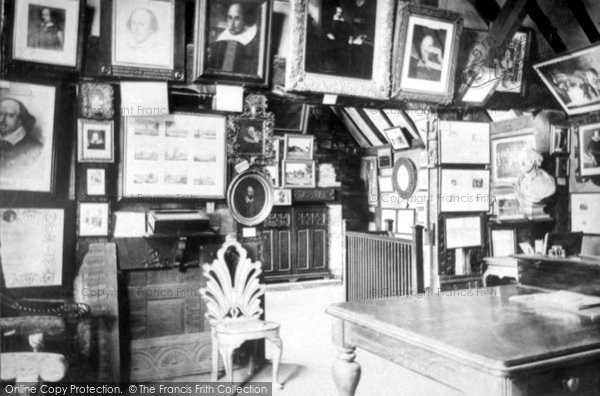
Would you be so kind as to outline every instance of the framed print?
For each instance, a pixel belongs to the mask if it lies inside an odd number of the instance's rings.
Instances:
[[[91,236],[108,236],[109,230],[109,202],[99,203],[89,203],[79,202],[78,225],[78,236],[82,237]]]
[[[313,158],[314,144],[314,136],[306,135],[301,135],[285,134],[285,143],[284,158],[294,160],[310,160]]]
[[[600,234],[600,193],[572,193],[570,197],[571,213],[571,232],[582,232],[586,234]]]
[[[377,150],[378,167],[381,168],[391,168],[392,166],[392,148],[390,147],[385,147]]]
[[[570,158],[568,157],[562,157],[557,156],[555,159],[555,176],[557,179],[560,178],[568,178],[570,173]]]
[[[226,133],[226,117],[209,114],[174,114],[174,115],[150,117],[124,117],[123,124],[122,196],[126,198],[133,197],[224,198],[226,187]]]
[[[378,178],[379,190],[380,192],[393,193],[394,189],[393,185],[392,178],[388,176],[379,176]]]
[[[392,98],[418,100],[445,104],[452,100],[454,88],[454,77],[458,51],[458,42],[462,28],[463,20],[459,14],[445,10],[414,5],[407,3],[402,3],[398,5],[392,62]]]
[[[551,125],[551,144],[550,153],[569,153],[571,140],[570,127],[567,125]]]
[[[480,122],[445,121],[439,121],[439,147],[440,153],[439,158],[441,164],[475,164],[488,165],[490,162],[490,123]]]
[[[291,45],[286,68],[286,89],[293,91],[307,91],[385,99],[389,98],[390,84],[390,55],[392,45],[394,0],[356,0],[339,3],[323,0],[300,0],[291,2]]]
[[[399,150],[409,148],[410,146],[403,132],[401,127],[393,127],[384,130],[385,135],[394,150]]]
[[[78,98],[79,106],[79,113],[81,117],[85,118],[111,120],[114,115],[114,92],[113,88],[110,84],[96,83],[79,83],[79,90]]]
[[[270,181],[274,188],[275,187],[279,187],[280,185],[280,170],[279,163],[277,163],[273,165],[269,165],[265,166],[265,170]]]
[[[56,134],[55,127],[56,121],[55,117],[57,92],[55,87],[5,81],[0,81],[0,109],[2,116],[0,132],[5,143],[2,147],[2,154],[0,158],[0,190],[44,192],[50,193],[54,191],[54,177]]]
[[[125,1],[107,0],[101,2],[101,8],[100,66],[98,73],[105,76],[132,77],[137,79],[170,80],[183,81],[185,76],[185,55],[184,24],[175,22],[184,20],[185,4],[172,0],[131,0]]]
[[[84,119],[78,119],[78,162],[114,162],[114,125],[113,121],[95,121]]]
[[[571,115],[589,112],[600,109],[600,54],[600,44],[534,65],[535,70],[567,114]]]
[[[600,123],[593,124],[581,125],[579,128],[579,172],[581,176],[585,176],[600,175]]]
[[[7,2],[7,15],[13,14],[11,36],[8,42],[9,47],[7,52],[9,63],[15,70],[32,65],[39,71],[51,71],[78,72],[81,68],[81,58],[83,35],[83,17],[85,2],[78,0],[18,0],[11,2]]]
[[[494,160],[492,164],[493,181],[495,185],[512,184],[517,180],[521,170],[521,161],[523,153],[527,150],[535,148],[535,138],[533,134],[528,134],[524,135],[495,139],[492,140],[492,157]]]
[[[194,79],[206,79],[242,83],[248,85],[265,86],[269,83],[270,67],[270,40],[272,0],[246,0],[238,1],[196,0],[196,9]]]
[[[305,134],[307,130],[308,120],[310,112],[310,106],[303,103],[291,103],[287,101],[270,98],[268,105],[268,110],[274,114],[274,130],[275,134],[280,133],[284,133]]]
[[[441,212],[488,212],[490,205],[490,173],[488,170],[446,169],[440,169],[440,195],[439,199]]]
[[[397,214],[396,227],[395,232],[400,234],[411,235],[412,237],[413,230],[415,223],[415,209],[397,209]]]
[[[445,227],[446,249],[453,249],[469,247],[478,247],[483,245],[482,228],[482,217],[478,215],[473,216],[455,217],[445,217]]]
[[[523,219],[524,215],[520,209],[520,205],[514,193],[507,194],[499,194],[495,196],[495,202],[494,213],[498,220],[508,220]]]
[[[253,226],[262,223],[268,216],[272,209],[273,203],[273,189],[269,181],[262,175],[256,172],[245,172],[235,177],[230,184],[227,194],[227,203],[232,215],[236,221],[246,226]]]
[[[274,203],[272,203],[276,206],[290,206],[292,203],[292,193],[291,189],[274,189]]]
[[[88,168],[86,171],[86,194],[90,196],[101,196],[106,195],[106,182],[105,169],[101,168]]]
[[[496,257],[505,257],[513,255],[517,252],[517,235],[515,229],[498,229],[490,228],[490,232],[489,236],[490,240],[490,250],[491,256]]]
[[[288,188],[316,188],[316,170],[315,161],[284,160],[282,161],[283,171],[283,187]]]

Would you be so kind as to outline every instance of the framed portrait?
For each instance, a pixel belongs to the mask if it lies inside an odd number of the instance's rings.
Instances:
[[[558,178],[563,178],[565,179],[569,177],[570,173],[570,158],[565,156],[557,156],[555,159],[555,176],[558,180]]]
[[[246,226],[253,226],[261,223],[267,218],[271,211],[273,206],[273,188],[267,178],[259,173],[250,171],[240,174],[233,179],[229,186],[227,194],[227,203],[232,215],[236,221]]]
[[[516,182],[521,170],[521,161],[523,153],[529,149],[535,149],[535,138],[533,134],[524,134],[526,135],[515,136],[503,138],[493,139],[491,144],[492,148],[492,157],[494,160],[492,163],[493,180],[495,185],[510,185]]]
[[[567,114],[571,115],[585,113],[600,109],[600,45],[596,45],[550,60],[536,64],[534,68],[540,77]]]
[[[483,122],[445,121],[439,121],[439,159],[441,164],[475,164],[488,165],[490,162],[490,124]]]
[[[69,234],[73,229],[69,225],[72,220],[67,208],[0,208],[0,237],[3,247],[0,251],[3,273],[6,287],[12,291],[25,290],[31,293],[38,290],[68,290],[69,279],[71,266],[70,259],[73,235]]]
[[[490,207],[490,174],[489,170],[465,169],[442,169],[440,171],[440,195],[439,199],[441,212],[488,212]]]
[[[462,29],[463,20],[460,14],[434,8],[413,5],[408,3],[400,3],[397,12],[392,63],[392,98],[427,101],[447,104],[453,99],[454,83],[454,77],[457,59],[459,39]]]
[[[166,116],[144,117],[124,117],[123,122],[123,154],[121,163],[122,187],[121,195],[125,198],[138,197],[220,198],[225,198],[227,161],[226,154],[226,119],[223,115],[199,114],[175,114]]]
[[[390,84],[390,56],[392,42],[395,2],[391,0],[351,0],[340,2],[334,2],[323,0],[300,0],[291,2],[291,45],[286,68],[286,89],[293,91],[307,91],[385,99],[389,98]]]
[[[593,123],[595,124],[579,125],[579,172],[581,176],[591,176],[600,174],[600,123]]]
[[[206,79],[260,86],[265,86],[269,83],[270,69],[270,61],[271,13],[273,0],[244,0],[240,1],[196,0],[196,11],[194,75],[195,80]]]
[[[396,228],[395,232],[399,234],[408,235],[412,236],[413,230],[415,223],[415,209],[398,209],[397,212]]]
[[[392,160],[392,148],[390,147],[385,147],[377,150],[377,154],[378,166],[380,168],[391,168],[393,163]]]
[[[78,236],[82,237],[91,236],[108,236],[109,232],[109,203],[107,202],[98,203],[80,202],[78,206]]]
[[[113,118],[114,114],[114,89],[110,84],[96,83],[79,83],[79,90],[78,99],[80,116],[84,118],[109,120]]]
[[[274,189],[274,205],[277,206],[290,206],[292,203],[292,193],[291,189]]]
[[[482,217],[479,215],[470,216],[452,217],[447,216],[444,218],[445,222],[445,240],[447,249],[454,249],[470,247],[477,247],[482,246],[483,242]]]
[[[315,161],[287,160],[282,161],[283,171],[283,187],[288,188],[316,188],[316,168]]]
[[[586,234],[600,234],[600,193],[573,193],[570,195],[571,217],[571,232],[582,232]]]
[[[285,143],[284,158],[292,160],[312,160],[313,156],[314,146],[314,136],[307,135],[285,134]]]
[[[517,234],[515,229],[495,228],[490,227],[489,233],[490,251],[491,256],[496,257],[505,257],[513,255],[517,253]]]
[[[280,168],[279,163],[277,163],[273,165],[269,165],[265,166],[265,171],[273,187],[280,187]]]
[[[570,127],[567,125],[551,125],[551,144],[550,153],[570,153],[570,148],[571,140]]]
[[[403,149],[410,148],[410,145],[407,140],[403,132],[401,127],[397,126],[397,127],[388,128],[384,130],[385,135],[394,150],[399,150]]]
[[[509,193],[507,194],[499,194],[495,196],[494,214],[496,215],[497,220],[510,220],[523,219],[524,215],[521,210],[519,202],[516,197],[515,193]]]
[[[106,177],[104,168],[87,168],[86,171],[86,194],[89,196],[102,196],[106,195]]]
[[[114,162],[114,125],[113,121],[96,121],[84,119],[78,119],[78,162]]]
[[[132,77],[139,79],[168,80],[183,81],[185,76],[185,53],[184,24],[175,22],[185,20],[185,4],[174,0],[130,0],[126,1],[109,0],[101,2],[101,9],[100,66],[97,74],[105,76]]]
[[[7,3],[7,16],[12,15],[12,25],[6,27],[10,33],[10,38],[7,42],[8,46],[7,57],[10,65],[16,71],[34,66],[37,71],[77,72],[81,70],[81,59],[83,35],[83,17],[85,2],[81,0],[18,0]]]
[[[270,98],[268,104],[268,110],[274,114],[274,133],[284,133],[305,134],[307,130],[309,114],[310,114],[310,106],[303,103],[291,103],[287,101]]]
[[[54,189],[56,130],[59,120],[55,119],[57,91],[55,87],[5,81],[0,81],[0,104],[2,114],[8,115],[14,114],[14,117],[4,117],[2,123],[2,136],[7,143],[3,145],[0,160],[0,190],[25,191],[48,193],[53,193]]]

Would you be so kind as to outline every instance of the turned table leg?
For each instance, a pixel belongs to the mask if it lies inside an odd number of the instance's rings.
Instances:
[[[361,369],[360,365],[356,362],[354,360],[356,356],[354,347],[346,346],[340,346],[338,349],[338,358],[333,367],[333,378],[340,396],[354,396],[360,377]]]

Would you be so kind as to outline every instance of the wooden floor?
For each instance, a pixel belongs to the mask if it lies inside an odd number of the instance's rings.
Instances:
[[[323,312],[330,303],[343,301],[343,285],[329,282],[322,285],[303,288],[293,287],[289,289],[278,287],[273,289],[267,288],[266,297],[266,305],[267,319],[280,322],[283,342],[283,354],[279,380],[285,384],[283,389],[274,391],[274,395],[288,396],[325,395],[335,395],[336,391],[331,375],[331,368],[336,356],[331,340],[330,317]],[[362,366],[361,380],[356,394],[360,396],[390,395],[417,396],[422,395],[433,396],[442,395],[434,391],[431,381],[424,379],[417,380],[412,373],[363,350],[358,350],[357,360]],[[271,365],[267,365],[253,377],[251,381],[271,381]],[[173,379],[179,381],[209,381],[208,375]],[[245,379],[245,370],[240,370],[235,373],[235,381]],[[267,344],[267,359],[271,359],[272,352]],[[452,396],[445,392],[443,396]]]

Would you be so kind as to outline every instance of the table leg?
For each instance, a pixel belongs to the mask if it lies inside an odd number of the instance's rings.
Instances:
[[[338,358],[333,367],[333,378],[340,396],[354,396],[360,377],[361,369],[360,365],[356,362],[354,360],[356,356],[354,347],[346,346],[340,346],[338,349]]]

